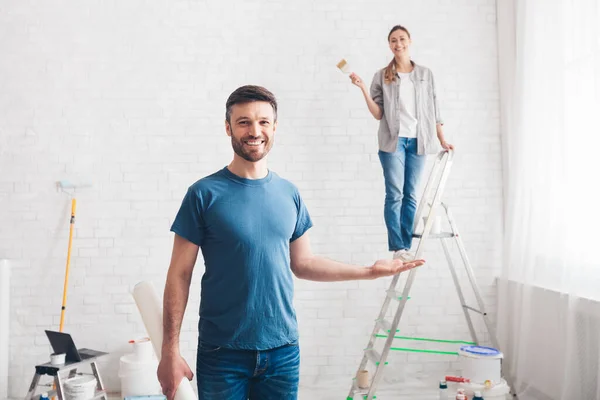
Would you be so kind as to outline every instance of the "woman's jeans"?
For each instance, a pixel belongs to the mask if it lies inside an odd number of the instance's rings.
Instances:
[[[395,153],[378,152],[383,171],[385,184],[385,195],[384,216],[388,234],[388,247],[391,252],[411,248],[415,214],[418,203],[416,190],[418,189],[419,180],[426,161],[426,155],[417,155],[417,138],[411,138],[399,137]]]

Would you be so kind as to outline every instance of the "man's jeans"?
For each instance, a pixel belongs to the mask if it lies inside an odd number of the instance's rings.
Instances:
[[[200,341],[198,347],[196,372],[199,400],[296,400],[298,391],[300,356],[298,343],[291,344],[265,351],[233,350],[210,345]]]
[[[390,251],[408,249],[412,246],[413,225],[418,201],[416,192],[421,174],[426,161],[426,155],[417,155],[417,138],[411,138],[399,137],[395,154],[379,151],[379,157],[383,170],[386,195],[385,194],[384,216],[388,234],[388,246]]]

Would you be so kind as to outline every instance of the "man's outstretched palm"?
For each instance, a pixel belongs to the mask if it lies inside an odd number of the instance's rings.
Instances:
[[[424,260],[404,261],[398,259],[388,260],[390,259],[385,259],[376,261],[374,265],[370,269],[371,275],[373,279],[387,276],[391,276],[414,268],[422,265],[426,262]]]

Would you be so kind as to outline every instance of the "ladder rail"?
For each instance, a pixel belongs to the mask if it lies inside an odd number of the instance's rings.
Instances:
[[[438,167],[444,159],[445,155],[445,163],[443,167],[427,217],[426,221],[424,225],[423,233],[420,239],[415,256],[416,259],[419,259],[423,251],[424,245],[428,238],[433,224],[433,216],[437,208],[442,204],[441,200],[441,196],[444,190],[452,165],[452,151],[442,152],[441,155],[436,160]],[[418,209],[417,211],[413,231],[415,232],[421,216]],[[419,205],[421,208],[420,212],[422,213],[428,198],[424,195]],[[435,177],[431,174],[428,184],[428,186]]]
[[[392,325],[385,342],[380,361],[376,368],[367,396],[367,400],[372,400],[375,394],[376,389],[383,376],[383,370],[385,366],[396,331],[406,303],[408,299],[407,295],[414,280],[417,269],[410,270],[408,278],[403,291],[403,294],[391,325]]]
[[[468,326],[471,337],[473,341],[479,345],[479,341],[470,315],[467,309],[465,308],[466,304],[465,299],[458,277],[457,273],[451,258],[448,246],[447,239],[441,239],[442,246],[446,257],[451,274],[453,280],[456,288],[461,305],[461,308],[467,321]]]
[[[387,294],[390,291],[395,291],[396,286],[399,279],[399,274],[393,275],[393,277],[383,303],[379,313],[371,335],[368,343],[364,351],[363,357],[355,374],[356,377],[361,370],[365,369],[366,365],[369,360],[366,351],[374,347],[380,327],[377,321],[383,319],[387,313],[387,310],[391,301],[391,298]],[[352,398],[355,389],[353,384],[347,397]],[[384,364],[380,363],[378,367]]]
[[[416,276],[417,269],[411,269],[403,290],[401,299],[392,322],[390,333],[386,339],[379,364],[377,367],[367,395],[367,400],[372,400],[380,380],[382,379],[384,367],[388,357],[393,340],[407,301],[410,290]],[[435,209],[441,202],[441,197],[450,171],[453,151],[443,152],[436,159],[436,163],[433,171],[437,173],[442,160],[446,159],[436,188],[434,197],[424,229],[422,237],[418,245],[415,257],[417,260],[423,252],[424,245],[432,227],[433,223],[432,215]],[[436,175],[432,172],[428,181],[427,186],[429,191]],[[422,200],[420,206],[422,211],[426,200]],[[394,276],[394,285],[395,285],[400,274]],[[371,336],[370,342],[374,343],[375,337]],[[386,295],[386,302],[389,306],[389,299]],[[376,324],[375,331],[379,329],[378,323]],[[415,219],[415,227],[419,221]],[[423,195],[423,199],[428,198]],[[421,216],[417,213],[417,217]],[[380,314],[380,318],[384,317]]]
[[[430,193],[433,185],[437,177],[439,168],[445,159],[444,168],[451,166],[454,156],[454,150],[449,150],[440,152],[436,157],[435,161],[424,189],[423,194],[417,208],[415,215],[415,219],[413,227],[413,231],[416,231],[422,213],[427,203],[427,199],[430,197]],[[439,188],[439,181],[438,186]]]
[[[490,337],[490,340],[495,348],[499,348],[499,343],[497,340],[496,331],[487,314],[482,296],[481,295],[481,291],[478,284],[465,248],[449,207],[447,205],[443,204],[445,210],[452,230],[455,234],[454,238],[461,258],[474,293],[477,303]]]

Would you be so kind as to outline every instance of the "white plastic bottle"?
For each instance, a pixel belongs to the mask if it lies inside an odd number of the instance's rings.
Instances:
[[[441,380],[439,384],[439,400],[448,400],[448,388],[447,383],[445,380]]]

